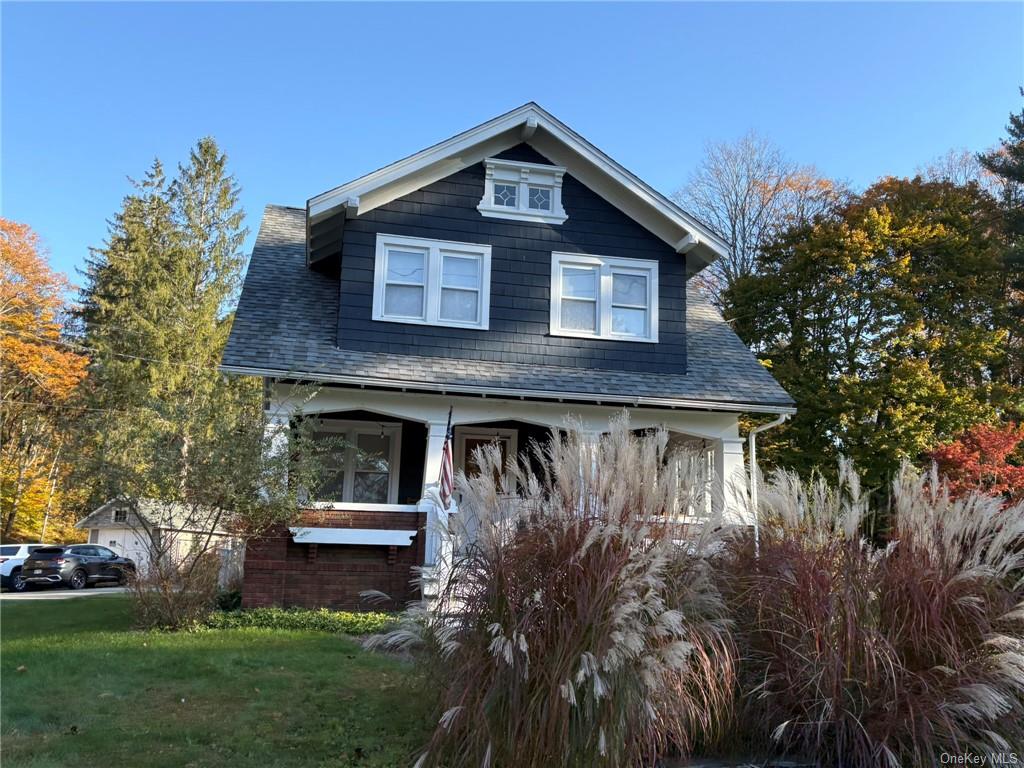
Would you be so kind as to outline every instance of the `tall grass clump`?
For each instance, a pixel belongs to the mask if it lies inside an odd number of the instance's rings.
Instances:
[[[394,649],[416,648],[421,665],[439,693],[436,727],[416,765],[541,767],[649,764],[669,746],[682,751],[719,728],[732,700],[733,651],[724,608],[706,558],[708,535],[684,529],[677,512],[702,505],[694,461],[670,454],[666,432],[633,435],[624,416],[597,442],[575,430],[553,434],[546,446],[533,445],[538,474],[526,462],[502,467],[497,449],[479,452],[480,475],[458,480],[463,502],[450,527],[451,552],[430,611],[418,605],[406,612],[399,629],[373,639],[370,645]]]
[[[1024,753],[1024,504],[1001,510],[1002,500],[975,493],[954,500],[935,475],[923,476],[905,466],[893,484],[894,511],[888,547],[874,547],[860,535],[868,506],[853,472],[843,465],[838,488],[829,488],[821,479],[805,484],[790,473],[777,472],[762,494],[760,547],[756,550],[751,536],[734,541],[727,560],[726,594],[734,611],[743,696],[737,733],[757,734],[776,751],[809,756],[822,765],[862,768],[938,765],[943,755]]]

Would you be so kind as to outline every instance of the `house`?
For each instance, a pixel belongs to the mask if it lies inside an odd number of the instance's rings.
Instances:
[[[144,499],[134,503],[122,498],[114,498],[101,505],[74,526],[88,533],[88,542],[108,547],[120,555],[132,559],[141,572],[149,566],[156,551],[160,551],[173,562],[179,562],[196,548],[218,552],[227,567],[242,551],[241,543],[217,521],[217,515],[179,505]]]
[[[320,491],[299,524],[250,542],[246,552],[244,604],[359,606],[359,591],[378,588],[401,602],[415,596],[409,584],[412,566],[434,563],[436,542],[429,525],[439,512],[428,490],[437,483],[449,409],[453,416],[456,469],[466,469],[475,447],[496,440],[506,453],[520,454],[571,416],[597,434],[625,407],[635,428],[664,425],[678,441],[704,450],[718,492],[713,517],[743,516],[744,455],[737,421],[743,413],[790,414],[794,403],[688,280],[728,250],[725,241],[536,104],[530,103],[307,201],[305,208],[266,207],[221,367],[226,372],[264,377],[269,429],[281,440],[297,410],[294,382],[317,382],[318,391],[300,410],[326,434],[344,436],[350,449],[338,459],[338,478]]]

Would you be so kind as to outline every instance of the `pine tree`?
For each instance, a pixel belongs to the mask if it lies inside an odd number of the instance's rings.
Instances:
[[[1003,212],[1002,226],[1006,245],[1003,256],[1004,262],[1002,273],[1005,281],[1006,302],[1005,306],[1006,324],[1011,330],[1006,367],[1007,378],[1017,387],[1024,387],[1024,108],[1018,113],[1010,115],[1007,135],[998,149],[977,156],[983,167],[1001,181],[1000,205]]]
[[[91,251],[80,313],[86,347],[91,350],[92,361],[81,404],[85,407],[79,431],[79,480],[90,485],[89,502],[92,506],[116,495],[175,496],[188,479],[190,445],[211,427],[201,421],[215,412],[212,403],[229,411],[258,401],[258,390],[251,380],[229,380],[216,369],[230,329],[229,308],[240,287],[244,258],[240,248],[246,236],[237,183],[227,170],[227,160],[212,138],[203,138],[169,182],[157,160],[111,222],[106,246]],[[161,469],[175,466],[176,475]]]

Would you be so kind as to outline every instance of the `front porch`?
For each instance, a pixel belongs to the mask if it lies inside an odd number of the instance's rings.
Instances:
[[[391,595],[395,608],[417,597],[410,584],[416,566],[436,563],[439,539],[435,532],[439,511],[429,492],[437,486],[449,410],[452,414],[455,471],[474,472],[473,450],[496,440],[505,454],[528,458],[533,441],[544,443],[552,429],[563,429],[571,423],[595,437],[608,429],[609,420],[624,406],[414,393],[323,386],[314,397],[293,401],[293,387],[279,384],[269,392],[268,429],[284,436],[293,417],[316,418],[316,431],[342,439],[347,447],[337,455],[331,479],[318,491],[296,527],[279,529],[251,544],[246,556],[244,605],[292,605],[358,608],[360,591],[372,589]],[[736,413],[665,408],[629,407],[631,426],[637,430],[664,426],[674,442],[704,453],[711,500],[703,510],[687,510],[714,523],[743,521],[746,513],[743,453]]]

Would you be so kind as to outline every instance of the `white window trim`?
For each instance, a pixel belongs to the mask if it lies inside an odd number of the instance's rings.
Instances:
[[[483,216],[487,217],[553,224],[562,224],[568,217],[562,205],[562,181],[566,171],[565,167],[489,158],[484,159],[485,168],[485,181],[484,194],[477,208]],[[511,184],[517,186],[516,208],[494,204],[494,188],[496,184]],[[547,211],[529,208],[529,190],[531,186],[551,189],[551,209]]]
[[[509,438],[509,445],[510,457],[518,456],[518,430],[513,428],[490,428],[467,426],[457,426],[453,428],[455,445],[455,467],[465,472],[466,450],[466,439],[486,439]]]
[[[658,343],[658,262],[654,260],[645,260],[563,252],[552,252],[550,320],[550,334],[555,336],[626,341],[645,343]],[[574,265],[599,268],[599,279],[597,309],[597,333],[561,328],[562,276],[562,267]],[[643,336],[612,333],[612,274],[616,272],[644,273],[647,278],[648,292],[648,334]]]
[[[376,237],[376,247],[372,317],[375,321],[489,330],[489,314],[491,245],[401,236],[378,233]],[[408,248],[425,252],[424,315],[420,317],[393,316],[384,314],[387,248]],[[467,323],[441,319],[440,314],[443,252],[449,252],[479,258],[481,263],[481,283],[479,291],[478,313],[477,322]]]
[[[321,419],[316,422],[315,431],[336,433],[346,441],[345,471],[343,481],[343,501],[311,500],[318,508],[333,509],[365,509],[372,507],[395,505],[398,495],[401,447],[401,424],[389,422],[350,421],[329,419]],[[353,502],[352,497],[354,490],[356,435],[361,434],[379,435],[382,431],[391,437],[391,445],[389,459],[389,476],[388,499],[387,504]]]

